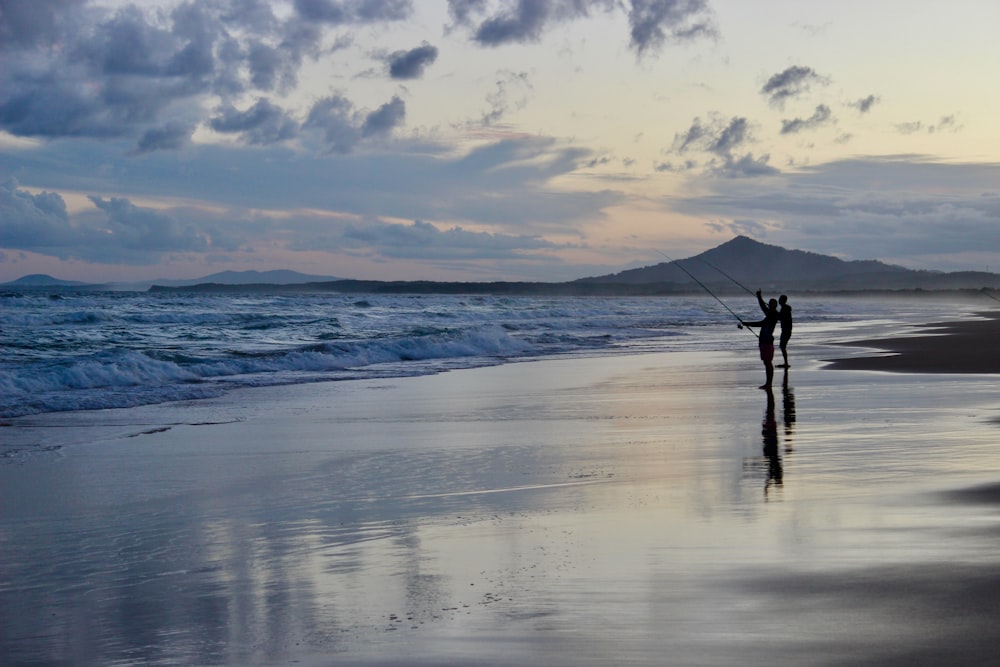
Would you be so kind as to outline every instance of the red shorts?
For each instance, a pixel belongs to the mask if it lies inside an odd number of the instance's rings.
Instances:
[[[774,357],[774,347],[773,343],[760,343],[759,346],[760,353],[760,357],[763,362],[768,363],[772,361]]]

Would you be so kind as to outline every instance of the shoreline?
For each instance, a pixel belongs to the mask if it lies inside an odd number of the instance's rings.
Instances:
[[[914,327],[914,334],[875,339],[863,339],[846,342],[841,345],[857,348],[871,348],[881,353],[874,355],[866,352],[855,356],[828,360],[828,368],[835,370],[886,371],[900,373],[971,374],[1000,374],[1000,355],[997,351],[997,343],[1000,339],[1000,312],[989,311],[976,314],[980,319],[939,322]]]

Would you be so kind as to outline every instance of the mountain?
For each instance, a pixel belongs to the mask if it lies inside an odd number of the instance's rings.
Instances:
[[[247,270],[245,271],[226,271],[213,274],[196,279],[178,280],[161,280],[155,281],[157,285],[176,286],[182,286],[209,283],[232,285],[249,285],[256,284],[289,285],[316,282],[323,282],[339,280],[336,277],[305,274],[290,270],[277,270],[265,271]]]
[[[0,287],[31,288],[60,288],[91,287],[89,283],[74,281],[70,281],[58,279],[46,274],[30,274],[8,283],[0,284]]]
[[[615,285],[640,285],[661,284],[679,289],[683,284],[694,288],[696,280],[713,289],[725,292],[762,289],[769,291],[815,291],[819,292],[924,289],[930,290],[1000,288],[1000,275],[983,272],[964,272],[948,273],[914,270],[873,260],[848,261],[807,251],[787,249],[762,243],[744,236],[739,236],[719,246],[692,257],[602,276],[580,279],[576,284]]]
[[[75,290],[146,291],[154,284],[175,287],[190,286],[209,283],[235,286],[264,284],[271,285],[292,285],[316,282],[335,281],[336,277],[305,274],[290,270],[281,270],[263,271],[248,270],[246,271],[226,271],[195,279],[118,282],[100,284],[63,280],[44,274],[26,275],[14,281],[0,284],[0,288],[28,289]]]

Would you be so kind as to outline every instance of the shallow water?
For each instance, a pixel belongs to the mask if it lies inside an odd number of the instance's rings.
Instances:
[[[747,354],[691,352],[538,361],[412,378],[260,388],[205,401],[63,415],[9,430],[26,443],[52,432],[59,448],[28,453],[0,467],[0,648],[15,661],[117,664],[745,664],[932,664],[943,655],[968,663],[993,653],[999,516],[996,512],[1000,457],[995,447],[1000,409],[994,377],[909,376],[824,370],[814,359],[838,352],[811,344],[806,331],[786,387],[775,387],[773,406],[756,386],[762,373],[751,349]]]

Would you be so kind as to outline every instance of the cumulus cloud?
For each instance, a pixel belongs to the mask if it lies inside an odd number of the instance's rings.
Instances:
[[[762,87],[759,92],[768,98],[770,105],[781,108],[787,100],[796,98],[808,92],[814,84],[825,85],[829,83],[828,79],[820,75],[812,68],[800,66],[792,66],[779,73],[772,75]]]
[[[712,14],[705,0],[630,0],[627,5],[610,0],[522,0],[492,3],[488,0],[449,0],[449,11],[455,25],[469,29],[475,42],[485,46],[498,46],[511,43],[538,42],[545,31],[554,25],[591,16],[594,12],[611,12],[626,8],[630,34],[630,46],[639,56],[659,52],[668,41],[684,41],[702,37],[714,37],[717,33]]]
[[[307,119],[303,125],[305,129],[320,131],[329,150],[335,153],[348,153],[365,137],[386,135],[403,122],[405,115],[405,102],[398,97],[394,97],[376,110],[366,113],[355,109],[353,103],[341,95],[333,95],[316,102],[310,111]]]
[[[799,118],[782,121],[781,134],[792,134],[808,130],[812,130],[832,122],[832,110],[826,105],[820,105],[817,106],[811,117],[805,119]]]
[[[265,145],[281,142],[295,137],[298,133],[299,124],[279,107],[264,98],[258,98],[254,105],[245,111],[240,111],[232,106],[224,106],[217,109],[217,115],[209,120],[209,126],[217,132],[227,134],[239,134],[246,143],[257,145]]]
[[[51,192],[43,192],[37,195],[19,188],[17,180],[11,179],[0,185],[0,237],[7,248],[36,251],[53,248],[65,244],[65,234],[70,229],[69,218],[65,202],[59,194]]]
[[[421,77],[428,66],[434,63],[438,56],[438,49],[425,41],[421,46],[407,51],[395,51],[388,58],[389,73],[392,79],[416,79]]]
[[[17,181],[11,180],[0,186],[0,234],[6,248],[29,251],[58,257],[95,261],[109,260],[135,264],[154,263],[168,253],[205,251],[211,243],[210,236],[192,225],[180,222],[172,216],[154,209],[136,206],[124,198],[88,197],[98,210],[71,220],[64,200],[58,193],[48,192],[35,195],[19,187]]]

